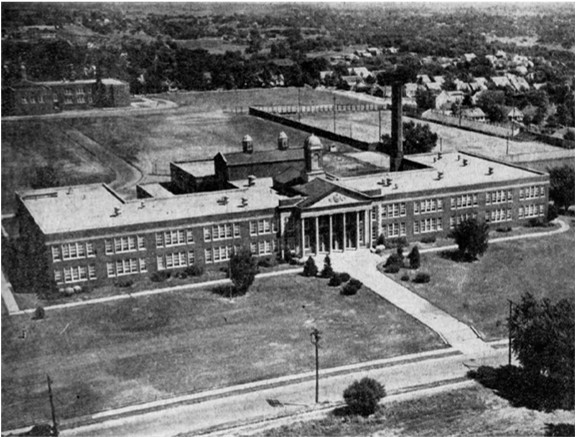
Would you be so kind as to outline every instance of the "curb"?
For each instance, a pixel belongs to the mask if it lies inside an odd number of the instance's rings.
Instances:
[[[301,374],[290,375],[273,379],[265,380],[203,392],[138,405],[134,405],[75,418],[60,420],[59,425],[59,430],[72,429],[127,417],[131,417],[184,405],[195,404],[259,391],[311,381],[315,380],[315,372],[309,372]],[[453,348],[448,348],[415,354],[406,355],[368,362],[321,370],[320,375],[324,379],[353,373],[398,366],[425,361],[460,356],[461,352]],[[1,434],[5,436],[28,431],[30,427],[9,430]]]

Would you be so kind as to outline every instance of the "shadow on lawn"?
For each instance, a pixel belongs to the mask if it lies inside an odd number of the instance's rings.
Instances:
[[[550,411],[558,409],[574,410],[574,386],[560,380],[540,375],[529,374],[520,367],[512,366],[502,366],[497,368],[486,366],[481,366],[476,370],[468,371],[468,377],[477,381],[484,386],[493,390],[501,397],[508,400],[513,407],[522,407],[542,411]]]
[[[451,250],[445,250],[438,253],[441,258],[456,262],[470,263],[477,260],[475,258],[470,256],[462,253],[457,249],[453,249]]]

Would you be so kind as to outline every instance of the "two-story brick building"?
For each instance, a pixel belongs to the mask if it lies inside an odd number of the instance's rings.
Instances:
[[[549,179],[546,174],[463,152],[415,155],[403,159],[398,172],[385,169],[367,175],[347,177],[326,173],[323,166],[323,148],[319,139],[312,135],[301,148],[285,148],[280,136],[277,150],[255,152],[244,144],[241,152],[216,155],[211,164],[208,160],[172,163],[172,184],[146,184],[138,187],[138,199],[125,200],[105,184],[97,184],[27,191],[18,194],[21,244],[29,251],[34,262],[25,267],[38,282],[54,282],[60,287],[88,284],[94,286],[113,283],[124,277],[136,280],[164,270],[174,271],[192,265],[214,268],[224,267],[234,251],[246,246],[258,257],[282,257],[289,251],[297,256],[355,250],[373,247],[379,235],[416,241],[431,235],[445,235],[462,220],[472,216],[493,226],[518,226],[533,218],[545,218],[547,214]],[[242,176],[230,180],[230,174]]]

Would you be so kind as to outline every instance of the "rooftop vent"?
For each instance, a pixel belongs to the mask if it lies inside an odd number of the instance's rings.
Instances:
[[[246,207],[248,204],[248,199],[243,197],[241,201],[241,203],[240,207]]]
[[[437,176],[437,180],[439,180],[443,179],[444,173],[445,172],[438,172]]]
[[[492,175],[494,173],[494,169],[493,167],[489,167],[488,170],[488,175]]]
[[[398,189],[398,184],[394,184],[393,190],[394,188],[394,190]]]
[[[467,166],[468,164],[468,160],[467,159],[463,159],[463,166]]]
[[[144,209],[145,207],[145,206],[144,202],[141,202],[139,208],[140,209]]]
[[[255,184],[256,178],[257,177],[253,175],[249,175],[248,178],[248,186],[254,186]]]
[[[218,200],[218,204],[223,205],[227,205],[228,203],[229,198],[226,196],[224,196]]]
[[[253,151],[253,138],[246,134],[242,140],[242,149],[244,153],[249,153],[250,155]]]
[[[442,158],[442,153],[440,152],[438,152],[437,156],[437,160],[443,159]]]
[[[69,187],[67,190],[66,194],[69,195],[72,193],[72,187]]]
[[[437,158],[435,157],[433,157],[433,162],[434,164],[437,160]]]
[[[120,215],[121,213],[121,209],[119,207],[115,207],[114,210],[113,215],[112,213],[111,217],[116,217]]]
[[[460,159],[460,154],[458,154],[457,157],[457,161],[461,160]]]

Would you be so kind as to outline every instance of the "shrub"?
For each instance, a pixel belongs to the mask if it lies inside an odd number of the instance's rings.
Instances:
[[[418,283],[426,283],[430,282],[430,276],[428,273],[420,272],[414,277],[413,282]]]
[[[397,253],[392,253],[388,258],[384,266],[385,267],[393,266],[397,266],[398,268],[399,269],[405,266],[404,265],[403,257],[401,256]]]
[[[559,214],[559,208],[554,204],[549,204],[548,208],[547,217],[547,221],[549,222],[557,218]]]
[[[383,234],[380,234],[377,239],[376,241],[376,245],[385,245],[385,238]]]
[[[40,320],[44,319],[45,315],[45,309],[41,306],[37,306],[39,307],[36,307],[33,318],[35,320]]]
[[[167,271],[158,271],[151,274],[150,278],[152,282],[163,282],[167,280],[171,275],[171,272]]]
[[[407,274],[403,274],[405,275],[402,275],[400,279],[403,281],[408,281],[410,280],[410,276]]]
[[[503,233],[507,233],[512,231],[512,228],[508,226],[509,227],[498,227],[496,230],[496,232]]]
[[[544,221],[541,219],[535,218],[531,218],[525,225],[525,227],[530,227],[528,228],[537,227],[544,227],[545,225]]]
[[[313,258],[310,256],[307,260],[304,266],[303,271],[303,275],[307,277],[313,277],[317,276],[318,272],[318,269]]]
[[[115,284],[116,287],[123,288],[129,288],[133,285],[134,281],[130,279],[126,279],[128,280],[121,281],[117,281]]]
[[[188,267],[183,271],[189,276],[201,276],[204,272],[204,268],[201,266],[195,265],[193,265]]]
[[[264,267],[262,268],[272,267],[275,265],[276,265],[272,259],[265,258],[258,261],[258,267]]]
[[[355,295],[362,286],[362,282],[356,279],[352,279],[347,283],[345,285],[341,290],[341,294],[346,296]]]
[[[404,237],[395,237],[397,238],[392,238],[388,239],[388,243],[390,247],[396,246],[397,247],[407,247],[408,245],[407,239]]]
[[[387,273],[394,274],[399,272],[400,271],[400,267],[397,265],[391,265],[384,268],[385,273]]]
[[[328,283],[329,286],[338,286],[342,284],[342,282],[341,275],[337,273],[334,273],[331,277]]]
[[[458,249],[462,258],[467,259],[475,259],[486,251],[488,247],[488,235],[489,227],[487,223],[471,218],[463,221],[455,227],[451,234],[458,246]]]
[[[344,283],[344,282],[348,282],[350,279],[351,278],[349,274],[345,272],[341,273],[339,273],[340,280]]]
[[[379,401],[386,396],[386,392],[384,386],[374,379],[368,378],[364,378],[359,381],[355,381],[344,391],[343,396],[346,403],[351,413],[361,415],[365,417],[373,413],[377,410]]]
[[[404,259],[403,247],[402,246],[398,246],[396,250],[396,254],[397,254],[399,258]]]
[[[421,238],[420,241],[425,244],[429,244],[437,242],[436,241],[436,236],[428,236]]]
[[[248,249],[242,248],[238,252],[234,253],[230,259],[229,265],[230,277],[235,288],[235,292],[239,294],[243,294],[247,292],[249,288],[252,284],[258,271],[258,267],[252,254]]]
[[[176,272],[176,277],[179,279],[186,279],[188,276],[185,270],[177,273]]]
[[[417,269],[420,267],[421,263],[421,259],[418,247],[414,246],[408,256],[409,261],[410,263],[410,267],[413,269]]]
[[[331,260],[328,254],[324,259],[324,265],[323,269],[321,273],[321,276],[325,278],[330,278],[332,277],[334,273],[333,269],[331,265]]]

